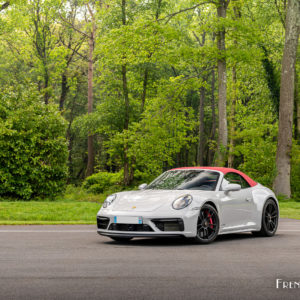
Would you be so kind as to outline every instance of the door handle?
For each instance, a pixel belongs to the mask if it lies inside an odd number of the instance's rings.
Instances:
[[[253,199],[251,197],[247,197],[246,200],[248,202],[249,202]]]

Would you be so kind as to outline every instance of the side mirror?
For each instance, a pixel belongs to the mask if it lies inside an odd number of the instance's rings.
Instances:
[[[139,191],[140,190],[144,190],[147,186],[147,185],[148,184],[144,183],[138,186]]]
[[[237,184],[228,184],[224,189],[225,192],[233,191],[237,191],[241,190],[241,185]]]

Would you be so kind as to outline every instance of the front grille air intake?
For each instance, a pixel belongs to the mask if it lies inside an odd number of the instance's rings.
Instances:
[[[109,230],[116,231],[126,231],[124,232],[133,231],[146,232],[153,231],[153,230],[149,225],[145,224],[123,224],[113,223],[109,226]]]
[[[156,226],[159,230],[164,231],[184,231],[184,223],[182,219],[178,218],[163,218],[159,219],[153,219],[151,220]]]
[[[107,229],[110,219],[106,217],[102,217],[98,216],[97,219],[97,225],[98,229]]]

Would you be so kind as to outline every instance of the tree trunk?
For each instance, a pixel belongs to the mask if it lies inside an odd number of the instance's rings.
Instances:
[[[73,135],[69,134],[68,137],[68,168],[69,166],[68,174],[67,183],[68,185],[71,181],[71,177],[72,178],[74,172],[72,156],[73,142]]]
[[[141,113],[143,113],[146,99],[147,91],[148,79],[149,71],[149,67],[150,66],[146,65],[144,73],[143,86],[142,96],[141,109]],[[158,0],[157,2],[157,6],[155,14],[155,21],[158,21],[161,11],[162,0]],[[154,52],[155,51],[148,53],[148,59],[150,60]],[[157,31],[155,31],[154,34],[155,36],[157,33]]]
[[[232,97],[231,101],[230,118],[230,131],[229,135],[230,139],[229,144],[228,163],[228,167],[234,168],[234,157],[235,137],[235,114],[237,98],[237,79],[236,68],[236,64],[235,62],[232,68]],[[234,14],[235,18],[233,19],[237,20],[241,18],[241,12],[237,6],[234,6]],[[236,39],[234,39],[234,44],[237,49],[238,47],[238,43]]]
[[[88,71],[88,114],[91,114],[93,110],[93,62],[94,42],[94,29],[93,29],[90,36],[89,41],[89,50]],[[94,168],[94,151],[93,144],[94,140],[93,136],[89,131],[88,136],[88,160],[87,165],[86,176],[89,176],[93,174]]]
[[[127,80],[127,68],[126,64],[122,64],[122,71],[121,69],[122,74],[123,92],[125,109],[124,122],[124,130],[127,131],[129,126],[129,96]],[[124,147],[124,185],[128,186],[129,185],[134,174],[133,175],[134,169],[130,168],[128,154],[128,144],[129,143],[125,142]],[[122,23],[124,27],[126,24],[126,0],[122,0]]]
[[[215,101],[215,68],[213,67],[211,75],[212,75],[211,88],[211,110],[212,124],[210,136],[210,140],[213,141],[215,140],[216,130],[216,120]],[[209,166],[213,165],[215,150],[213,149],[209,149],[208,156],[208,164]]]
[[[46,67],[45,66],[44,82],[44,90],[45,92],[44,97],[44,101],[47,106],[49,102],[49,90],[48,92],[49,84],[49,79],[48,68]]]
[[[4,10],[5,9],[10,5],[10,1],[7,1],[3,3],[0,7],[0,11]]]
[[[71,132],[71,127],[73,122],[74,116],[74,110],[75,106],[76,98],[73,98],[73,101],[70,113],[70,118],[67,130],[66,137],[66,138],[68,142],[68,158],[69,174],[67,182],[69,184],[74,174],[73,162],[72,157],[73,141],[74,137],[72,133]]]
[[[65,73],[62,74],[61,89],[61,93],[59,103],[59,110],[62,111],[64,107],[64,105],[68,91],[67,81],[67,77]]]
[[[261,47],[264,53],[264,56],[262,60],[262,64],[265,70],[266,78],[267,82],[274,108],[278,116],[279,112],[279,108],[280,88],[280,84],[277,78],[276,73],[276,68],[272,61],[270,57],[272,53],[270,50],[269,52],[263,44]]]
[[[219,102],[218,106],[219,110],[219,117],[218,140],[218,147],[216,164],[219,166],[223,166],[225,165],[227,149],[228,132],[227,123],[227,112],[226,108],[227,100],[227,84],[226,69],[225,46],[225,29],[223,25],[217,35],[217,44],[219,52],[219,56],[217,64],[218,66],[218,88]],[[219,0],[217,10],[217,14],[220,21],[226,17],[226,13],[228,2],[224,0]]]
[[[204,152],[205,142],[204,123],[204,108],[205,92],[205,88],[203,87],[202,86],[200,90],[199,107],[199,133],[198,138],[199,136],[198,147],[198,152],[197,163],[199,166],[203,166],[204,162]]]
[[[279,125],[277,149],[276,161],[277,175],[274,182],[274,188],[276,195],[280,194],[289,197],[291,196],[290,176],[291,162],[292,135],[293,117],[294,87],[295,66],[299,34],[299,25],[300,5],[299,0],[289,0],[287,8],[285,43],[282,61],[281,80],[280,96],[279,119]]]
[[[122,73],[123,89],[124,103],[125,107],[124,124],[124,129],[127,130],[128,130],[129,122],[129,98],[127,80],[127,69],[126,65],[122,65]]]
[[[128,93],[127,76],[127,70],[126,65],[122,65],[122,73],[123,89],[124,103],[125,107],[124,124],[124,130],[128,130],[129,124],[129,97]],[[128,150],[128,144],[129,143],[125,142],[124,149],[124,185],[129,185],[130,183],[130,172],[129,159],[127,154]]]
[[[231,169],[234,165],[234,153],[233,155],[234,148],[234,144],[235,124],[235,110],[237,93],[236,92],[236,66],[234,65],[232,69],[232,82],[233,86],[232,91],[232,98],[230,114],[230,139],[229,146],[228,163],[228,167],[231,167]]]

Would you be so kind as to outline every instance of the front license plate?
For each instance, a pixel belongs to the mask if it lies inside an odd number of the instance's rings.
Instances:
[[[114,223],[125,224],[143,224],[143,220],[142,217],[136,217],[120,216],[114,216]]]

